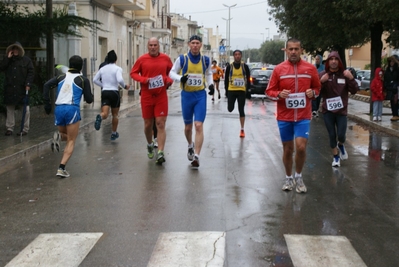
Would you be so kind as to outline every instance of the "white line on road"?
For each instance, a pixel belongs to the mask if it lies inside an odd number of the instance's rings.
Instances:
[[[35,266],[46,267],[76,267],[80,264],[102,235],[102,233],[70,233],[64,234],[41,234],[34,240],[10,262],[4,267],[31,267]]]
[[[172,232],[170,233],[162,233],[160,234],[147,267],[174,267],[179,266],[202,267],[220,267],[224,266],[225,252],[225,232]]]
[[[320,236],[298,235],[289,235],[284,235],[288,248],[290,256],[295,267],[318,267],[322,266],[325,267],[346,266],[367,267],[363,261],[352,246],[349,240],[343,236]]]

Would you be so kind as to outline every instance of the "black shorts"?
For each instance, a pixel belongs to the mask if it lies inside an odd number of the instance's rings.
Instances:
[[[103,90],[101,94],[101,106],[109,106],[112,108],[119,108],[120,106],[120,96],[119,91],[113,90]]]
[[[219,83],[220,81],[220,79],[216,79],[218,80],[213,80],[216,84],[216,82]]]

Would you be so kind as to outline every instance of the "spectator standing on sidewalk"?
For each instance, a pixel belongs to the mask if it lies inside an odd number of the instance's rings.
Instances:
[[[315,99],[316,100],[312,100],[312,116],[314,117],[318,117],[318,112],[320,105],[321,98],[320,95],[317,95]],[[322,62],[322,57],[321,55],[317,55],[315,59],[315,66],[318,72],[319,73],[320,73],[325,70],[325,67],[323,63]]]
[[[3,60],[0,65],[0,71],[5,72],[4,95],[4,103],[6,107],[6,129],[5,136],[12,136],[15,124],[15,107],[18,105],[23,105],[23,102],[27,93],[31,88],[34,78],[34,68],[31,59],[25,55],[24,47],[18,42],[13,43],[6,48],[6,53]],[[17,135],[25,135],[28,133],[30,125],[30,110],[27,104],[24,125],[22,132],[18,132]]]
[[[337,51],[332,51],[327,58],[325,65],[325,71],[320,73],[321,91],[321,97],[323,98],[322,107],[323,117],[326,128],[328,132],[330,145],[333,155],[332,167],[340,167],[340,160],[348,159],[348,155],[344,145],[346,140],[347,120],[348,93],[355,94],[359,90],[358,85],[351,72],[345,69]]]
[[[383,72],[381,68],[376,68],[375,73],[374,79],[372,81],[370,86],[371,92],[371,99],[373,103],[373,121],[381,121],[382,119],[383,102],[384,98],[383,89],[383,82],[382,80],[383,76]]]
[[[283,159],[286,175],[285,182],[282,188],[285,191],[291,191],[295,185],[297,193],[306,193],[307,189],[303,181],[302,175],[302,171],[306,158],[306,149],[309,136],[311,113],[311,101],[315,96],[319,94],[320,86],[320,80],[316,68],[311,64],[301,59],[303,49],[299,40],[291,37],[286,43],[285,51],[288,59],[275,67],[265,93],[270,98],[277,101],[277,121],[283,146]],[[295,152],[295,176],[292,175],[294,159],[294,150]]]
[[[241,128],[239,137],[244,138],[245,136],[244,126],[245,122],[245,111],[244,111],[246,99],[247,94],[250,83],[250,72],[247,64],[241,62],[242,56],[242,52],[239,50],[235,50],[233,53],[234,58],[234,62],[228,65],[226,69],[225,78],[225,83],[224,81],[225,88],[228,92],[227,99],[228,97],[228,111],[231,112],[233,111],[235,106],[235,102],[237,102],[238,106],[240,124]]]
[[[71,175],[66,171],[65,167],[73,152],[75,143],[79,130],[79,126],[81,118],[80,113],[80,102],[83,94],[84,100],[88,103],[92,103],[94,98],[91,89],[90,81],[80,73],[84,62],[80,56],[74,55],[69,60],[69,69],[66,74],[62,74],[51,79],[44,84],[43,93],[46,113],[50,114],[51,110],[50,97],[50,92],[52,88],[56,87],[55,116],[55,123],[58,127],[58,131],[54,132],[51,147],[53,151],[60,151],[60,141],[66,141],[66,145],[64,151],[56,176],[63,178],[69,177]]]
[[[167,90],[174,81],[169,77],[169,73],[172,67],[172,63],[169,57],[165,54],[159,52],[160,48],[158,39],[153,37],[148,40],[147,47],[149,52],[138,58],[131,70],[130,74],[131,78],[139,82],[141,86],[141,93],[140,97],[141,101],[142,115],[144,122],[144,132],[147,143],[147,155],[150,160],[154,157],[154,145],[153,135],[157,142],[158,149],[156,159],[156,164],[161,165],[166,161],[164,153],[166,138],[166,132],[165,127],[168,114],[168,101]],[[156,127],[156,132],[153,130],[155,121]]]
[[[180,81],[181,89],[181,99],[182,113],[185,126],[184,131],[185,136],[188,143],[188,151],[187,156],[190,161],[193,169],[197,169],[200,165],[199,158],[204,138],[203,125],[206,116],[207,98],[205,89],[207,84],[209,87],[209,96],[214,94],[213,76],[212,74],[209,56],[201,55],[200,50],[202,46],[202,38],[196,34],[190,37],[188,45],[190,49],[188,53],[179,56],[173,65],[170,75],[171,78],[176,81]],[[192,138],[193,132],[193,125],[195,125],[195,146]]]
[[[391,121],[397,121],[399,120],[398,109],[398,95],[399,75],[399,71],[398,67],[399,63],[394,56],[392,56],[388,58],[388,64],[384,72],[384,90],[386,91],[387,95],[387,100],[390,100],[392,115]]]
[[[122,68],[116,65],[117,56],[114,50],[108,51],[107,58],[108,64],[106,64],[100,68],[93,79],[93,82],[97,85],[101,87],[101,113],[97,115],[95,123],[95,129],[98,130],[100,129],[102,120],[107,118],[109,114],[109,110],[111,107],[112,119],[112,131],[110,139],[115,141],[119,136],[117,130],[119,119],[118,119],[120,104],[120,98],[119,86],[125,89],[129,89],[129,85],[124,83],[122,72]]]

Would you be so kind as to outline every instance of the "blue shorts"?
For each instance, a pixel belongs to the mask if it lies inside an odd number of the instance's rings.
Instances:
[[[192,124],[193,122],[193,118],[194,116],[194,121],[198,121],[203,123],[205,121],[206,113],[207,97],[206,90],[195,91],[193,92],[189,92],[182,90],[181,93],[181,100],[182,112],[183,118],[185,125]]]
[[[80,112],[80,108],[79,106],[69,105],[59,105],[55,107],[55,125],[58,126],[64,126],[68,125],[73,124],[81,120]]]
[[[310,120],[301,120],[303,121],[292,122],[282,121],[278,121],[278,126],[280,131],[280,135],[282,142],[285,142],[294,140],[294,138],[300,137],[308,139],[309,135],[310,125]]]

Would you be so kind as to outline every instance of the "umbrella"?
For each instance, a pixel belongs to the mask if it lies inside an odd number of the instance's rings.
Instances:
[[[29,97],[28,92],[30,91],[26,90],[26,94],[23,101],[24,105],[22,115],[21,125],[20,132],[22,138],[22,133],[24,128],[26,112],[28,103],[29,103]]]

